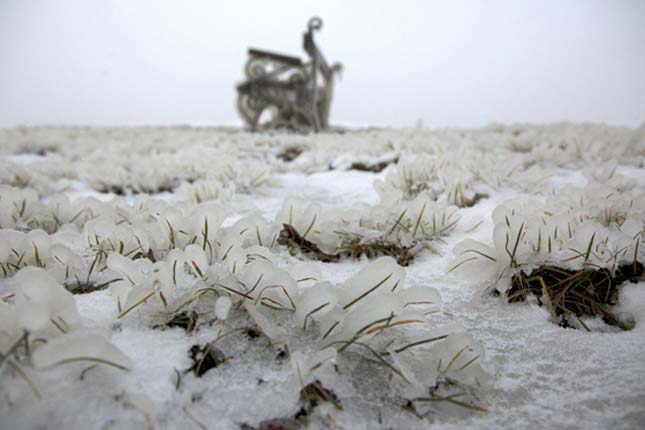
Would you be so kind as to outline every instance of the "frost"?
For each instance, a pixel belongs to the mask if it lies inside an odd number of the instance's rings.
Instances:
[[[107,260],[107,266],[116,272],[121,274],[125,280],[126,280],[131,284],[135,284],[140,283],[143,279],[143,274],[136,262],[121,255],[116,253],[109,253]]]
[[[345,282],[340,289],[340,304],[345,309],[352,307],[371,294],[376,295],[393,291],[400,287],[405,277],[405,273],[402,267],[398,265],[394,259],[390,257],[383,257],[376,260],[353,277]]]
[[[441,343],[437,344],[431,348],[432,365],[429,367],[438,369],[438,374],[445,378],[450,378],[468,386],[485,388],[490,386],[491,382],[491,377],[482,369],[481,364],[484,359],[484,351],[480,344],[473,339],[471,335],[464,333],[456,333],[450,335]]]
[[[0,350],[7,351],[12,343],[19,337],[20,329],[14,308],[3,301],[0,301]]]
[[[252,300],[254,304],[263,305],[269,308],[282,309],[294,309],[298,296],[299,291],[295,280],[286,272],[277,268],[272,264],[264,260],[257,260],[246,265],[239,279],[244,289],[244,293]]]
[[[420,307],[425,308],[433,308],[442,302],[438,290],[431,287],[411,287],[403,290],[398,294],[396,298],[399,302],[400,308],[405,308],[409,307],[414,308]]]
[[[322,273],[318,266],[312,263],[298,262],[289,266],[287,271],[296,282],[301,289],[311,287],[322,280]]]
[[[124,370],[129,370],[133,365],[132,361],[117,348],[106,340],[103,336],[97,334],[87,333],[74,333],[50,341],[45,345],[35,350],[33,354],[33,363],[35,368],[40,369],[45,369],[75,362],[87,362],[91,364],[100,364],[109,366]]]
[[[297,377],[301,387],[304,387],[308,382],[313,372],[319,369],[323,366],[331,363],[336,360],[337,354],[337,350],[334,348],[326,348],[312,355],[308,356],[298,351],[291,353],[291,363],[294,373]]]
[[[73,296],[66,290],[50,275],[41,269],[28,267],[23,269],[15,275],[12,281],[15,286],[15,295],[16,313],[19,325],[31,332],[43,331],[65,333],[78,324],[80,319]]]
[[[286,342],[286,334],[283,329],[275,324],[263,314],[259,312],[255,305],[248,302],[244,304],[244,308],[252,319],[258,326],[262,332],[264,334],[275,344],[282,344]]]
[[[189,270],[199,277],[203,277],[206,272],[207,268],[210,266],[208,257],[206,252],[203,247],[195,244],[191,244],[186,247],[184,253],[184,257],[190,269]]]
[[[284,201],[282,208],[276,217],[276,224],[288,224],[295,228],[302,237],[311,240],[317,236],[318,232],[318,225],[321,219],[321,207],[317,204],[312,204],[308,205],[304,202],[294,198],[289,198]]]
[[[215,313],[218,319],[222,320],[226,320],[227,317],[232,306],[232,302],[230,298],[226,296],[223,296],[218,298],[215,304]]]
[[[223,248],[228,248],[227,244],[237,243],[243,247],[260,246],[271,247],[274,245],[277,235],[277,231],[276,227],[272,225],[261,216],[256,214],[251,216],[245,217],[236,222],[235,224],[227,229],[228,240],[223,242],[227,245],[222,245]]]
[[[68,247],[62,244],[54,244],[49,250],[49,261],[46,263],[49,270],[56,278],[59,282],[63,282],[76,276],[80,277],[84,266],[81,258]]]
[[[225,218],[226,213],[223,207],[217,203],[203,203],[198,206],[192,215],[192,226],[191,233],[198,238],[198,241],[202,243],[214,239],[215,235]]]
[[[297,304],[295,317],[299,326],[306,330],[309,318],[314,321],[323,319],[328,313],[335,309],[338,304],[338,295],[335,287],[330,282],[322,282],[314,285],[303,292],[300,296]]]

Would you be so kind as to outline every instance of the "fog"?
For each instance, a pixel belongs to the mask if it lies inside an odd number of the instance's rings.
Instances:
[[[236,114],[234,85],[242,79],[247,47],[252,46],[305,57],[301,45],[307,19],[318,14],[325,23],[316,40],[329,61],[343,62],[344,72],[336,87],[331,121],[336,124],[407,126],[422,121],[427,126],[478,126],[493,122],[602,122],[635,126],[645,121],[645,2],[641,1],[410,1],[256,1],[38,1],[0,0],[0,127],[21,124],[210,124],[242,125]]]

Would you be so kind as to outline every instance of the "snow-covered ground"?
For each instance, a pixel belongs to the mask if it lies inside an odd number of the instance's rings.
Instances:
[[[621,264],[645,263],[645,126],[635,130],[597,125],[558,124],[547,126],[492,126],[478,130],[375,129],[338,131],[308,136],[280,133],[249,133],[223,128],[20,128],[0,130],[0,429],[260,428],[419,429],[505,428],[586,429],[636,429],[645,427],[645,281],[623,284],[611,312],[635,326],[626,332],[595,317],[569,318],[574,328],[560,328],[548,308],[534,299],[510,304],[506,298],[513,274],[547,264],[573,269],[606,267],[612,274]],[[222,362],[198,377],[189,352],[194,345],[211,347]],[[302,388],[317,380],[339,399],[311,408],[301,397]],[[196,312],[195,328],[167,327],[166,323],[182,312]],[[99,290],[80,295],[66,292],[80,285]],[[382,255],[402,248],[413,260]],[[284,238],[283,223],[291,225],[300,236]],[[318,250],[304,253],[297,244],[305,240]],[[318,261],[315,256],[339,254],[337,261]],[[356,248],[374,253],[351,258]]]

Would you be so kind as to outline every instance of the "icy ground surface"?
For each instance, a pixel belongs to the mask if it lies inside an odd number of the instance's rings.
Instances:
[[[645,429],[645,282],[624,284],[615,312],[636,323],[632,330],[622,331],[595,318],[586,320],[591,332],[554,325],[548,310],[534,300],[512,304],[490,292],[496,281],[509,283],[509,277],[495,277],[488,270],[449,271],[454,261],[453,247],[467,238],[493,245],[493,210],[510,199],[527,198],[544,201],[572,187],[585,188],[595,181],[639,199],[645,196],[645,132],[605,130],[595,132],[563,126],[547,132],[524,127],[502,131],[499,145],[508,149],[498,162],[483,160],[482,176],[496,172],[503,180],[465,178],[469,189],[486,194],[471,205],[442,197],[445,189],[434,190],[433,200],[458,206],[459,222],[451,233],[432,240],[433,249],[420,249],[405,270],[405,288],[435,288],[441,294],[441,306],[425,324],[431,333],[435,326],[460,328],[479,342],[484,352],[480,365],[492,378],[492,387],[478,394],[478,403],[486,412],[455,408],[424,413],[422,417],[405,407],[407,398],[388,386],[397,378],[366,358],[337,356],[335,365],[319,375],[325,387],[333,390],[342,405],[342,410],[323,404],[305,424],[312,428],[351,429],[523,429]],[[216,341],[227,360],[199,378],[183,371],[191,366],[188,353],[192,345],[209,343],[225,333],[254,324],[241,309],[233,310],[225,321],[216,319],[207,303],[197,308],[203,324],[189,334],[180,328],[158,328],[167,318],[143,306],[120,318],[111,288],[73,296],[85,330],[101,330],[132,362],[128,372],[106,366],[74,363],[40,371],[29,370],[41,396],[37,400],[26,383],[7,367],[0,369],[0,429],[237,429],[244,424],[255,427],[272,418],[293,417],[298,408],[300,386],[288,357],[281,357],[279,344],[263,335],[253,339],[241,331]],[[231,155],[236,173],[229,177],[196,175],[221,184],[200,190],[226,209],[222,230],[254,213],[273,223],[287,198],[293,197],[305,206],[315,203],[328,210],[383,205],[402,199],[397,193],[378,192],[374,182],[396,174],[397,164],[391,163],[379,172],[356,171],[348,166],[355,160],[374,163],[400,156],[399,165],[415,162],[422,152],[449,159],[454,142],[475,140],[455,153],[455,161],[476,162],[481,147],[496,146],[495,136],[473,140],[478,131],[414,135],[414,129],[313,137],[269,135],[251,135],[230,131],[216,132],[212,140],[217,151],[205,153],[199,162],[218,170],[218,151]],[[135,205],[143,196],[180,207],[200,204],[191,199],[199,182],[187,184],[181,177],[168,187],[146,182],[151,170],[165,171],[161,161],[140,166],[148,176],[138,176],[138,171],[124,179],[125,197],[116,196],[111,190],[122,185],[116,177],[125,158],[84,151],[78,130],[27,130],[6,132],[0,143],[7,172],[0,179],[13,189],[34,189],[45,204],[61,194],[77,202],[90,196],[108,204]],[[287,268],[299,261],[308,261],[320,270],[320,278],[338,286],[372,262],[366,258],[328,263],[316,261],[278,246],[270,249],[277,267]],[[108,148],[110,140],[139,142],[148,131],[173,154],[184,149],[176,131],[144,129],[134,133],[114,131],[118,139],[95,132],[85,144]],[[315,342],[314,335],[305,333],[285,315],[276,318],[289,332],[289,349],[308,351]],[[0,294],[10,306],[15,287],[12,272],[0,280]],[[296,145],[304,152],[291,162],[275,161],[275,153]],[[267,165],[266,180],[259,184],[244,180],[254,174],[257,165]],[[566,146],[572,141],[586,149],[583,158]],[[30,231],[28,221],[1,228]],[[628,142],[613,153],[604,153],[615,141]],[[521,156],[520,172],[504,170]],[[210,146],[202,131],[195,133],[204,148]],[[11,343],[0,343],[3,359]],[[177,163],[186,172],[184,163],[199,163],[191,158]],[[100,167],[113,171],[98,179]],[[520,131],[532,137],[515,142]],[[642,212],[634,212],[637,221],[643,228]],[[155,141],[151,136],[145,143],[154,148]],[[235,191],[222,193],[231,182]],[[69,148],[79,151],[77,160]],[[139,186],[150,190],[133,192]],[[645,205],[638,201],[629,207]]]

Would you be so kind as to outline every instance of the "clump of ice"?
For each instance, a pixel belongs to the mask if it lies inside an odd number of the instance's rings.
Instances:
[[[19,270],[11,279],[14,293],[14,304],[9,304],[2,301],[0,305],[0,348],[3,352],[3,367],[0,374],[4,381],[18,377],[39,397],[39,389],[42,385],[41,375],[30,369],[43,370],[78,362],[93,365],[106,365],[127,371],[131,364],[130,359],[107,339],[104,333],[85,329],[73,296],[53,277],[41,268],[26,267]]]
[[[609,186],[591,183],[583,188],[569,187],[544,201],[533,198],[517,197],[497,206],[492,215],[493,226],[492,245],[468,239],[456,245],[453,252],[457,257],[451,266],[451,270],[485,266],[492,271],[503,271],[544,264],[555,264],[566,267],[579,268],[585,266],[599,267],[614,270],[621,264],[645,260],[645,250],[641,245],[645,236],[644,224],[645,216],[645,195],[642,190],[620,191]],[[505,285],[500,285],[498,289],[505,292]]]

